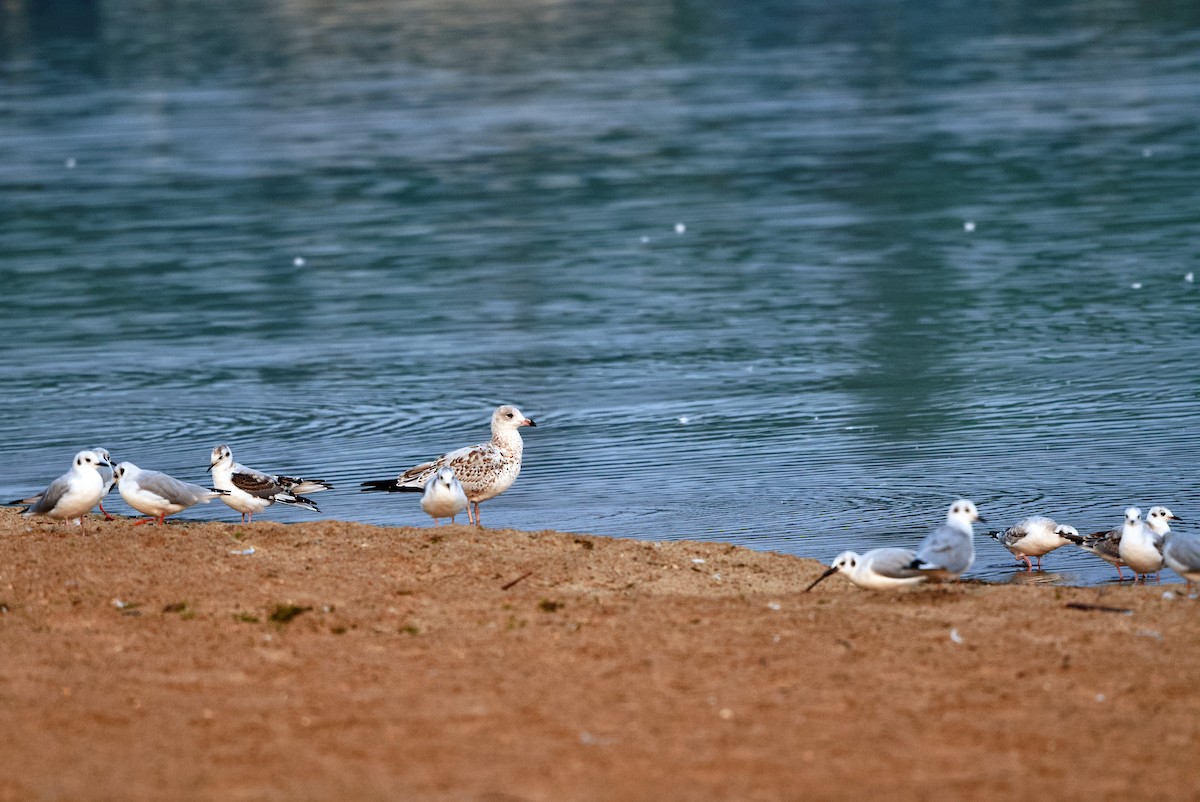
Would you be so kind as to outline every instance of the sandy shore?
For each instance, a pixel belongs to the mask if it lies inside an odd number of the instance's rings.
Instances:
[[[88,535],[0,512],[0,710],[0,800],[43,800],[745,800],[864,798],[1195,798],[1200,795],[1200,602],[1184,597],[1181,586],[1074,588],[966,585],[960,590],[930,587],[883,594],[860,591],[834,576],[808,595],[800,592],[823,568],[814,561],[701,542],[649,543],[565,534],[451,527],[414,529],[325,522],[296,525],[172,523],[163,528],[90,518]],[[1072,603],[1129,610],[1076,609]]]

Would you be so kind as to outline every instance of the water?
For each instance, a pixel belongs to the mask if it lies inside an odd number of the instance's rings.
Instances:
[[[719,540],[826,560],[842,549],[915,543],[957,495],[970,496],[997,527],[1040,512],[1089,531],[1119,524],[1125,505],[1165,503],[1186,520],[1196,519],[1194,456],[1200,444],[1200,295],[1189,280],[1200,244],[1200,9],[1127,0],[907,4],[877,0],[787,3],[449,2],[245,3],[17,3],[0,8],[0,271],[7,301],[0,323],[0,447],[9,464],[0,497],[20,497],[61,473],[78,447],[104,444],[119,458],[202,482],[212,445],[227,441],[246,464],[330,479],[339,489],[317,496],[325,516],[383,524],[427,524],[414,496],[358,495],[356,485],[485,437],[491,408],[510,401],[539,423],[526,433],[526,466],[515,487],[483,508],[485,524],[651,538]],[[1101,561],[1065,549],[1047,558],[1052,580],[1096,584],[1116,575]],[[1008,553],[985,539],[972,575],[999,581],[1015,577]],[[290,523],[318,516],[276,505],[263,516]],[[184,517],[234,520],[220,503]]]

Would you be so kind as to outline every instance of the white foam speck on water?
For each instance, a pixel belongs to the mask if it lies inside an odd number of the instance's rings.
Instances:
[[[680,235],[685,233],[687,229],[686,225],[681,222],[675,223],[674,229],[675,233]]]
[[[963,227],[964,231],[970,233],[976,231],[976,223],[972,220],[968,220],[963,223]]]

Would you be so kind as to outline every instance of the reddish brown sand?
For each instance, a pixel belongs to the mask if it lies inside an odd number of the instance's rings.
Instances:
[[[872,594],[833,576],[808,595],[802,590],[822,569],[813,561],[709,543],[649,543],[565,534],[449,527],[398,530],[328,521],[294,526],[170,523],[164,528],[90,519],[87,537],[65,526],[24,520],[11,510],[0,513],[0,800],[551,800],[1006,799],[1200,798],[1200,605],[1177,585],[1094,589],[976,585]],[[1130,614],[1068,607],[1072,603],[1129,609]]]

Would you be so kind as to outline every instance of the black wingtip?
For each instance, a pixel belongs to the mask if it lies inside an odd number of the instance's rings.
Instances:
[[[398,485],[396,479],[391,479],[387,480],[373,480],[360,483],[360,492],[423,492],[423,488]]]

